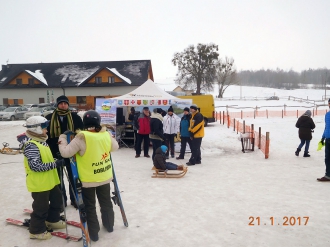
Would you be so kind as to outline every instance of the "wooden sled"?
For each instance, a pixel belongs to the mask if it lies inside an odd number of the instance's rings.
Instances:
[[[154,172],[152,176],[150,177],[155,178],[179,178],[183,177],[187,173],[188,169],[187,167],[184,167],[183,170],[168,170],[166,171],[157,169],[154,167],[151,169],[155,171]]]
[[[3,144],[3,148],[1,150],[0,148],[0,153],[4,154],[15,155],[23,152],[22,151],[20,148],[10,148],[8,143],[4,142],[1,144]]]

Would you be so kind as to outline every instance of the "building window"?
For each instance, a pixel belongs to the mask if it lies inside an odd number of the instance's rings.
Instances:
[[[17,80],[16,78],[16,84],[18,85],[22,85],[22,79],[18,78]]]
[[[77,96],[77,104],[86,104],[86,96]]]
[[[13,99],[14,103],[14,105],[18,105],[18,99]]]
[[[113,76],[109,76],[108,79],[108,83],[115,83],[115,77]]]
[[[101,84],[102,82],[102,77],[95,77],[95,83],[97,84]]]
[[[28,80],[28,84],[31,86],[34,85],[34,79],[33,78],[29,78]]]

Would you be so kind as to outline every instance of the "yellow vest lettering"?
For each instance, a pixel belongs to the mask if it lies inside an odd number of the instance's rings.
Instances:
[[[80,133],[84,134],[86,143],[86,150],[83,156],[80,156],[78,152],[76,155],[77,165],[79,177],[82,182],[102,182],[112,178],[112,166],[110,156],[111,139],[108,132],[97,132],[81,131]]]

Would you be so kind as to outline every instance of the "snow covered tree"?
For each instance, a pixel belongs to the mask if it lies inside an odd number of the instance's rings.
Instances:
[[[234,59],[232,58],[225,57],[225,60],[219,59],[216,64],[214,77],[215,81],[215,82],[218,86],[219,89],[218,94],[218,98],[223,98],[223,95],[225,91],[230,85],[234,85],[238,83],[238,80],[236,68],[234,66]]]
[[[191,45],[182,52],[175,53],[172,62],[174,66],[178,66],[177,79],[174,81],[184,89],[192,89],[196,91],[196,94],[200,94],[201,90],[208,91],[213,90],[213,77],[215,70],[216,63],[219,55],[217,51],[218,51],[218,46],[214,44],[203,44],[199,43],[197,46]]]

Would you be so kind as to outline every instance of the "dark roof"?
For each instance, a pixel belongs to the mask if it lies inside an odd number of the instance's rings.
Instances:
[[[119,84],[123,86],[141,86],[148,78],[148,73],[150,68],[152,74],[151,65],[151,60],[131,60],[129,61],[109,61],[87,62],[76,62],[56,63],[12,64],[2,65],[2,69],[0,72],[0,88],[19,88],[30,87],[32,86],[24,85],[19,86],[15,85],[9,85],[8,83],[21,73],[27,70],[33,72],[40,71],[47,82],[48,86],[53,88],[68,87],[77,87],[78,84],[91,77],[96,72],[106,68],[114,68],[123,76],[131,80],[131,85],[126,82]],[[79,87],[91,87],[118,86],[118,84],[92,84],[82,83]],[[39,85],[33,85],[32,87],[39,88],[48,87],[43,82]]]

